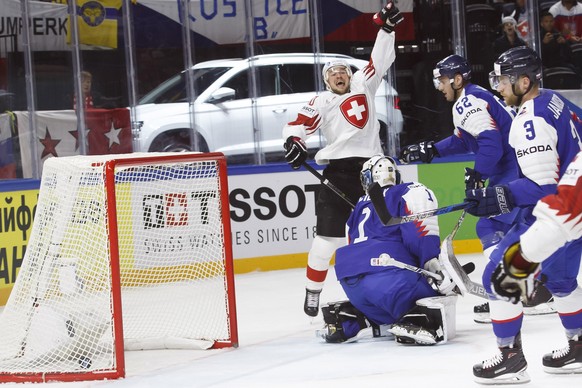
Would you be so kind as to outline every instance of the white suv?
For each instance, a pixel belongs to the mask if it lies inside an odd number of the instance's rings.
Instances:
[[[315,95],[315,76],[322,66],[313,66],[316,59],[313,53],[259,55],[246,59],[225,59],[199,63],[192,67],[195,89],[198,93],[193,106],[194,115],[190,114],[184,71],[169,79],[143,97],[136,109],[136,117],[140,130],[138,136],[139,151],[185,151],[193,149],[191,144],[197,144],[200,151],[222,152],[227,156],[229,163],[253,163],[255,151],[255,140],[259,141],[267,161],[283,161],[283,148],[282,129],[285,124],[295,119],[299,109]],[[391,125],[397,134],[402,131],[403,119],[401,111],[396,108],[389,111],[389,101],[397,108],[398,98],[395,90],[384,81],[376,94],[377,117],[381,125],[381,135],[384,140],[387,125]],[[356,71],[367,65],[366,61],[342,55],[320,54],[318,62],[322,64],[334,58],[344,58]],[[324,137],[312,136],[307,143],[312,154],[326,143]],[[249,82],[251,61],[255,67],[255,83]],[[190,141],[190,128],[194,128],[197,137],[194,142]],[[251,98],[250,86],[256,85],[255,99]],[[254,108],[256,121],[252,120]],[[392,123],[387,119],[392,116]]]

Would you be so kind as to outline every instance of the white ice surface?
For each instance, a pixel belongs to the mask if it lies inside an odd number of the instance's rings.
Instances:
[[[126,378],[121,380],[65,383],[47,383],[42,386],[62,388],[85,387],[140,387],[298,387],[302,388],[381,387],[399,388],[403,387],[449,388],[482,386],[472,381],[472,365],[493,355],[497,349],[490,325],[473,323],[472,308],[484,300],[471,296],[459,299],[457,306],[457,336],[450,343],[429,347],[404,346],[391,341],[367,341],[349,344],[327,344],[315,337],[314,332],[323,326],[321,315],[310,321],[304,314],[302,308],[304,296],[304,269],[285,270],[236,275],[237,312],[239,329],[239,348],[201,351],[126,351]],[[549,375],[542,371],[541,359],[543,354],[565,345],[566,340],[557,314],[542,316],[526,316],[521,335],[532,381],[522,387],[558,388],[582,386],[582,375]],[[346,299],[332,269],[321,297],[321,303]],[[478,281],[484,261],[481,255],[462,255],[458,257],[462,263],[472,261],[478,266],[472,278]],[[22,384],[3,384],[4,388]]]

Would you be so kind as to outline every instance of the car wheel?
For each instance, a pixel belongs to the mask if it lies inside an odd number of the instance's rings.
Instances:
[[[188,152],[193,151],[190,140],[188,130],[181,130],[179,131],[172,131],[158,136],[150,148],[150,152]],[[207,143],[201,135],[197,134],[199,152],[210,152]]]

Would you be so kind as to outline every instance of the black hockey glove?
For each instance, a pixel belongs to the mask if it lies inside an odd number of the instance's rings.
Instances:
[[[465,170],[465,188],[466,190],[483,188],[484,186],[484,181],[482,178],[481,174],[476,170],[466,167]]]
[[[404,20],[402,15],[392,0],[387,2],[387,3],[381,11],[375,14],[373,18],[373,22],[388,33],[393,32],[396,25]]]
[[[465,201],[475,203],[475,205],[467,208],[467,212],[477,217],[491,217],[511,212],[514,206],[511,194],[507,186],[498,185],[479,189],[470,189],[465,192],[466,196]]]
[[[285,159],[289,165],[290,164],[293,169],[299,169],[304,162],[306,161],[307,157],[307,148],[305,142],[301,138],[293,136],[289,136],[284,144],[285,152]]]
[[[535,274],[540,264],[528,261],[522,254],[519,243],[515,243],[508,248],[503,254],[502,260],[492,274],[491,281],[493,292],[501,299],[516,304],[522,300],[527,304],[533,296],[535,288]]]
[[[419,160],[424,163],[430,163],[435,156],[440,156],[435,146],[433,141],[425,141],[418,144],[413,144],[405,147],[402,150],[399,157],[400,162],[405,164],[415,162]]]

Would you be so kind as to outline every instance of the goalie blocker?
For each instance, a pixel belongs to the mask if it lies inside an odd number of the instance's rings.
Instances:
[[[325,324],[324,328],[316,331],[316,336],[323,339],[329,343],[346,343],[355,342],[364,338],[387,339],[395,338],[397,342],[404,344],[426,345],[443,344],[452,339],[456,336],[456,295],[424,298],[417,300],[416,305],[397,322],[391,325],[378,325],[368,319],[348,301],[331,302],[321,308]]]

